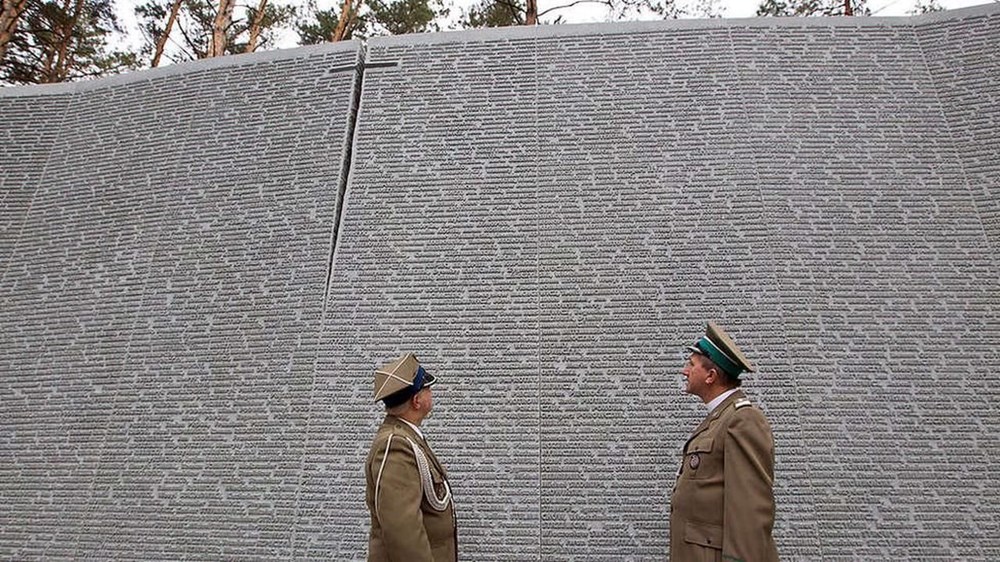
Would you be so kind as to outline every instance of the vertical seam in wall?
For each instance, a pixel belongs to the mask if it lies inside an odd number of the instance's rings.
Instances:
[[[543,478],[542,435],[543,431],[542,384],[542,347],[543,343],[542,330],[543,323],[540,291],[541,251],[542,251],[540,221],[542,211],[540,207],[540,190],[539,155],[542,149],[539,134],[538,120],[539,116],[538,106],[539,102],[540,74],[538,68],[539,60],[538,53],[540,40],[536,37],[532,42],[532,59],[534,78],[533,106],[534,120],[532,129],[535,136],[535,150],[534,154],[535,174],[531,181],[533,185],[535,211],[535,232],[533,237],[535,242],[535,262],[534,288],[536,304],[536,359],[538,430],[538,486],[537,490],[538,504],[538,561],[543,559],[542,528],[543,516],[542,495]]]
[[[140,240],[147,239],[151,241],[149,253],[146,257],[146,269],[142,276],[137,312],[133,315],[128,331],[113,396],[110,403],[110,411],[101,441],[101,452],[98,456],[95,474],[90,487],[87,508],[88,516],[98,516],[97,507],[98,478],[104,473],[121,477],[127,472],[125,468],[114,470],[114,450],[109,452],[108,439],[112,437],[112,425],[127,411],[122,397],[123,391],[130,390],[137,391],[140,385],[138,368],[129,368],[132,363],[132,345],[147,319],[140,312],[145,311],[149,293],[150,280],[155,274],[156,258],[158,251],[158,241],[163,234],[161,221],[157,219],[154,228],[143,223],[142,230],[137,234],[136,248],[142,248],[144,244]],[[113,525],[101,530],[100,543],[96,548],[100,552],[107,552],[109,539],[108,534],[114,535],[120,532],[126,522],[125,515],[118,513]],[[150,457],[141,464],[141,471],[148,470],[153,461]],[[87,94],[85,90],[74,93],[79,96],[78,101]],[[74,557],[82,556],[77,548]],[[106,465],[113,465],[105,472]],[[145,218],[149,216],[147,206]],[[133,258],[132,265],[137,264]]]
[[[37,197],[45,182],[53,157],[56,152],[55,148],[51,144],[37,180],[28,205],[21,219],[20,224],[17,228],[17,235],[13,238],[11,246],[11,254],[0,272],[0,287],[2,287],[5,280],[14,256],[23,235],[24,229],[35,203]],[[65,122],[70,110],[74,98],[77,94],[75,90],[67,94],[62,110],[62,114],[57,123],[60,130]]]
[[[37,198],[43,186],[47,184],[46,179],[56,151],[51,147],[46,156],[28,205],[23,215],[11,248],[11,259],[6,260],[7,264],[0,275],[0,288],[4,283],[15,253],[23,237],[25,227],[28,221]],[[62,510],[55,516],[57,530],[44,545],[39,545],[42,549],[42,557],[45,558],[50,548],[56,546],[57,540],[64,529],[63,524],[66,517],[66,511]],[[77,93],[74,86],[72,90],[66,97],[61,116],[56,125],[58,131],[62,131]],[[67,546],[67,550],[72,549],[75,556],[79,548],[79,538],[77,537],[72,547]],[[58,425],[61,430],[65,430],[63,417],[59,416]],[[91,489],[93,486],[93,480],[91,480]]]
[[[757,196],[765,219],[762,228],[768,240],[777,242],[777,236],[770,227],[769,216],[761,179],[759,154],[756,149],[757,143],[748,142],[752,155],[752,178],[757,187]],[[768,272],[774,287],[778,288],[776,300],[778,322],[781,327],[781,334],[787,336],[788,332],[782,294],[780,278],[776,270],[778,259],[773,249],[775,244],[765,244],[769,265]],[[743,69],[737,57],[733,32],[734,27],[727,27],[731,60],[735,69],[735,75],[740,87],[747,91],[750,80],[745,80]],[[802,426],[801,420],[804,398],[795,378],[791,378],[794,387],[796,428],[801,432]],[[802,484],[809,487],[810,501],[814,502],[817,496],[811,473],[811,464],[807,458],[805,464],[806,482]],[[745,105],[741,105],[744,120],[751,128],[748,135],[748,140],[752,140],[754,124]],[[809,506],[813,525],[818,524],[815,502]],[[822,558],[823,546],[818,533],[813,538]]]
[[[355,141],[357,120],[360,106],[363,86],[366,57],[366,45],[362,42],[358,51],[349,117],[344,142],[344,149],[342,153],[341,172],[338,183],[337,206],[337,215],[335,219],[331,236],[330,251],[322,307],[322,316],[325,320],[328,299],[333,277],[333,272],[336,260],[338,238],[345,214],[347,199],[347,192],[353,158],[353,149]]]
[[[337,186],[335,217],[330,239],[330,249],[321,307],[321,313],[316,337],[317,348],[321,340],[326,318],[328,298],[332,281],[339,231],[345,213],[347,189],[356,133],[356,126],[360,103],[366,56],[365,44],[361,43],[355,57],[355,72],[349,109],[348,121],[343,140],[344,146],[341,157],[341,171]],[[292,523],[289,544],[289,555],[291,559],[307,558],[306,553],[300,557],[296,555],[295,547],[299,525],[300,501],[305,475],[306,458],[309,450],[311,413],[307,417],[299,470],[298,485],[295,490],[294,507],[295,517]],[[315,399],[319,352],[313,356],[312,380],[309,395],[309,407],[311,412]]]
[[[992,242],[986,229],[977,196],[973,191],[962,153],[958,148],[958,140],[955,134],[948,114],[941,99],[939,83],[928,63],[926,50],[916,25],[910,25],[909,28],[919,52],[923,68],[931,82],[934,100],[937,104],[940,115],[945,128],[945,135],[956,152],[956,163],[959,168],[962,182],[967,191],[976,216],[980,231],[989,250],[990,259],[989,264],[994,280],[997,272],[996,248],[992,248]]]
[[[988,249],[989,260],[988,265],[990,272],[989,277],[992,281],[994,290],[1000,284],[997,280],[998,267],[999,262],[989,234],[986,228],[977,196],[972,187],[966,167],[963,152],[959,148],[956,136],[951,121],[940,96],[941,88],[938,80],[932,71],[927,59],[927,51],[919,29],[922,25],[911,25],[910,29],[913,39],[919,50],[923,69],[926,73],[932,85],[933,95],[945,129],[945,135],[956,154],[956,161],[962,181],[966,189],[978,223],[980,232]],[[985,402],[982,406],[995,418],[998,414],[994,401],[983,398]],[[983,462],[987,470],[991,467],[988,459]],[[969,138],[967,144],[972,144],[975,139]],[[967,27],[969,20],[964,20],[962,24]],[[941,21],[937,25],[945,25]],[[985,292],[989,295],[990,291]]]

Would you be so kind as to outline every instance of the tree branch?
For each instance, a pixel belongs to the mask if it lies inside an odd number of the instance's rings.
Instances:
[[[212,26],[212,38],[208,56],[213,57],[224,55],[227,45],[227,36],[226,32],[232,22],[232,13],[235,6],[234,0],[220,0],[218,10]]]
[[[250,53],[255,52],[261,31],[262,22],[264,18],[267,0],[260,0],[253,22],[251,24],[249,31],[249,38],[245,52]]]
[[[606,0],[575,0],[569,4],[558,6],[553,7],[545,10],[539,13],[539,18],[551,12],[559,10],[566,9],[573,7],[580,4],[591,3],[602,4],[611,7],[611,2]]]
[[[494,0],[494,4],[506,8],[508,12],[517,24],[518,25],[523,25],[525,21],[523,11],[517,0]]]
[[[158,65],[167,41],[169,37],[178,14],[182,0],[174,0],[170,14],[164,30],[161,36],[157,40],[154,56],[152,60],[151,67],[157,67]]]
[[[0,14],[0,62],[3,61],[9,41],[15,34],[19,20],[27,5],[27,0],[2,0],[2,14]]]
[[[199,51],[198,47],[192,40],[181,21],[177,21],[177,25],[185,41],[192,52],[188,52],[183,45],[179,45],[186,53],[192,56],[192,58],[197,59],[204,58],[203,53]]]
[[[346,33],[348,20],[351,18],[352,8],[352,0],[344,0],[341,10],[337,25],[330,39],[331,42],[338,42],[344,39]],[[356,6],[353,11],[357,11]]]
[[[52,82],[60,82],[65,80],[69,76],[70,59],[73,57],[69,50],[69,46],[73,39],[77,24],[84,8],[84,0],[76,0],[72,16],[67,19],[62,27],[60,35],[60,43],[56,55],[54,73],[50,80]],[[69,5],[69,0],[66,0],[65,7],[68,11]]]

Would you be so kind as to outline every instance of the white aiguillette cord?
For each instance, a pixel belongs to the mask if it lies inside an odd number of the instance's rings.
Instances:
[[[432,509],[439,512],[444,511],[449,505],[451,501],[451,494],[448,482],[444,481],[445,492],[442,498],[438,498],[435,491],[427,457],[419,446],[410,438],[406,437],[414,453],[421,481],[421,485],[425,498]],[[378,517],[378,500],[380,489],[380,483],[382,475],[394,435],[390,434],[377,477],[375,489],[375,497],[376,517]]]
[[[444,511],[450,503],[451,499],[450,487],[447,481],[443,481],[445,490],[442,498],[438,498],[434,489],[433,482],[427,458],[421,448],[413,441],[407,437],[406,439],[410,444],[413,450],[417,463],[424,495],[431,508],[439,512]]]

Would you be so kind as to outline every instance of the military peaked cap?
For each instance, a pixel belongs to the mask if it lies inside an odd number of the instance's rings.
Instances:
[[[721,369],[731,376],[736,377],[744,371],[753,372],[754,368],[739,348],[722,328],[710,321],[707,326],[705,335],[698,340],[693,346],[686,348],[693,353],[706,356]]]

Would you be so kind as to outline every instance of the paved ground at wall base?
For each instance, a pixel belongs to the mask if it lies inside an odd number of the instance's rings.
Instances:
[[[983,7],[911,18],[695,21],[512,29],[389,38],[202,62],[76,85],[0,90],[5,152],[0,171],[0,559],[364,559],[367,526],[361,466],[380,413],[370,400],[372,367],[411,349],[442,379],[425,432],[452,473],[463,560],[663,560],[667,553],[669,496],[680,446],[703,412],[681,389],[682,350],[711,318],[724,323],[758,367],[745,389],[772,419],[777,445],[777,540],[783,560],[992,560],[1000,556],[1000,491],[992,475],[1000,468],[997,399],[1000,210],[1000,10]]]

